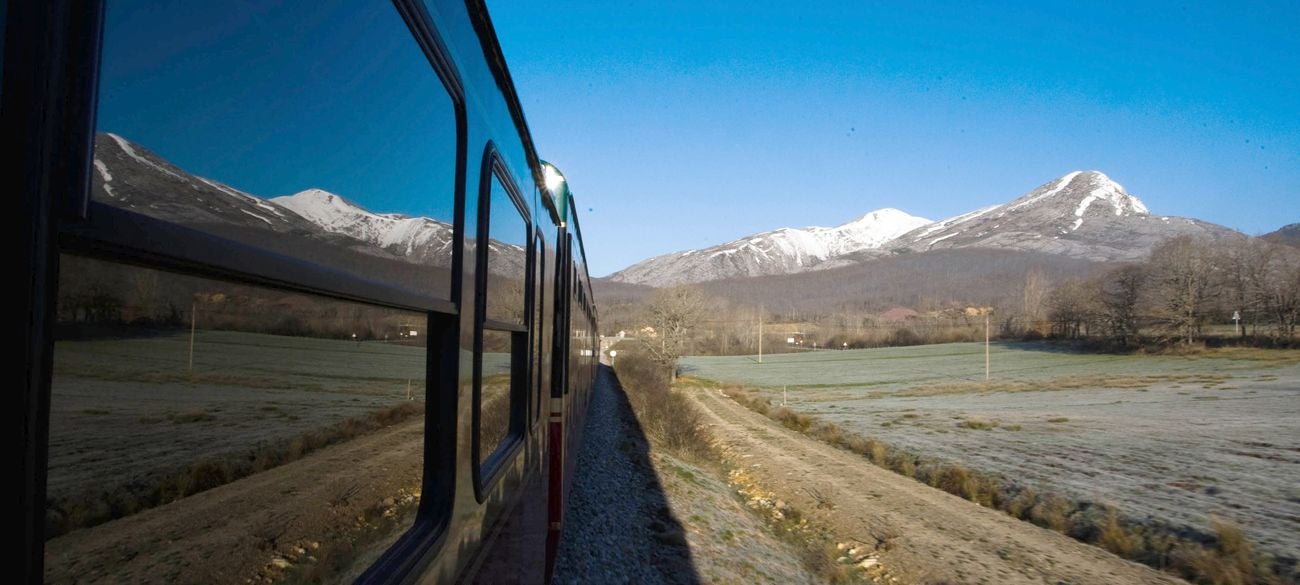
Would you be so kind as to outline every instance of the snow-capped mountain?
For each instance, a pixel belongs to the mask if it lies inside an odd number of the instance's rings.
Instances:
[[[955,248],[986,248],[1036,251],[1095,261],[1120,261],[1141,259],[1159,242],[1178,235],[1224,237],[1235,232],[1227,228],[1195,219],[1152,215],[1142,201],[1099,171],[1074,171],[1047,183],[1007,203],[983,208],[920,228],[903,235],[887,246],[890,250],[919,252]]]
[[[292,195],[271,198],[270,202],[288,209],[328,232],[340,234],[370,243],[394,254],[416,262],[441,261],[451,258],[452,226],[448,223],[425,217],[412,217],[399,214],[381,214],[370,212],[338,195],[319,189],[312,188]]]
[[[94,200],[172,222],[222,232],[238,229],[251,229],[285,234],[293,232],[306,234],[320,231],[311,222],[281,206],[215,181],[189,174],[146,149],[115,134],[101,133],[96,136],[92,196]]]
[[[217,181],[191,174],[138,144],[110,132],[96,135],[92,197],[95,201],[343,271],[436,294],[449,294],[452,238],[452,228],[448,223],[430,218],[372,212],[336,194],[313,188],[292,195],[266,199],[234,188]],[[522,246],[491,240],[490,272],[513,277],[524,274],[527,254]]]
[[[644,260],[608,277],[611,281],[659,286],[750,276],[785,274],[840,267],[888,255],[950,249],[972,248],[1036,252],[1092,261],[1121,261],[1141,259],[1159,242],[1180,235],[1217,238],[1238,234],[1231,229],[1194,219],[1152,215],[1144,203],[1100,171],[1073,171],[1004,204],[989,206],[934,223],[893,209],[883,209],[836,228],[777,229],[706,249],[685,251]]]
[[[710,248],[663,255],[643,261],[610,276],[613,281],[659,286],[740,277],[790,273],[835,267],[851,262],[850,258],[877,251],[900,235],[931,223],[928,219],[917,217],[892,208],[886,208],[871,212],[837,227],[784,228],[752,235]]]

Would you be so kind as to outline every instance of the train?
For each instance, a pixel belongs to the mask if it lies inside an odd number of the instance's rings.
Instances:
[[[22,363],[8,416],[21,444],[17,483],[21,577],[27,583],[166,582],[544,583],[552,579],[587,408],[599,370],[598,320],[574,196],[562,171],[539,158],[484,0],[300,1],[269,3],[183,3],[19,0],[3,3],[4,65],[0,73],[6,191],[16,198]]]

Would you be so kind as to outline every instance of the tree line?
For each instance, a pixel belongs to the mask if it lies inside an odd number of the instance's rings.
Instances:
[[[1144,343],[1197,343],[1209,335],[1265,345],[1293,345],[1300,313],[1300,249],[1248,237],[1217,241],[1183,236],[1162,243],[1142,262],[1083,267],[1082,276],[1064,276],[1030,266],[987,305],[988,298],[922,300],[912,307],[914,314],[904,319],[884,319],[877,299],[855,295],[827,308],[792,306],[764,307],[715,292],[712,286],[686,285],[653,290],[646,296],[620,297],[614,309],[601,307],[605,335],[621,330],[639,339],[654,361],[671,370],[682,355],[728,355],[757,353],[761,320],[769,327],[760,335],[765,353],[972,341],[985,339],[984,311],[991,311],[991,336],[996,339],[1092,339],[1126,349]],[[797,327],[800,343],[789,344]]]
[[[1156,247],[1145,261],[1116,267],[1094,277],[1069,279],[1056,283],[1042,300],[1047,334],[1067,338],[1102,338],[1126,347],[1146,338],[1192,344],[1206,337],[1208,324],[1237,325],[1232,335],[1262,342],[1293,344],[1300,311],[1300,250],[1249,237],[1217,242],[1183,236],[1171,239]]]

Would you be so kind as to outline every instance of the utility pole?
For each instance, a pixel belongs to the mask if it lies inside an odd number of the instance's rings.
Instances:
[[[759,317],[758,336],[758,363],[762,364],[762,352],[763,330],[763,309],[760,305]]]
[[[990,338],[989,327],[990,323],[989,310],[985,309],[986,333],[986,350],[985,354],[986,360],[986,381],[990,380]]]

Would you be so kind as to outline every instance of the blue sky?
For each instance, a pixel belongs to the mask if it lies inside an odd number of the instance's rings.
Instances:
[[[334,0],[292,3],[196,3],[183,0],[111,2],[107,13],[97,125],[100,130],[116,133],[153,151],[183,169],[263,197],[286,195],[313,187],[339,194],[373,211],[452,219],[456,120],[451,100],[396,10],[389,3]]]
[[[490,9],[539,151],[567,174],[580,205],[592,274],[604,275],[656,254],[717,244],[751,233],[784,226],[835,225],[884,206],[937,220],[1012,198],[1074,169],[1101,169],[1160,214],[1196,217],[1258,235],[1300,218],[1300,3],[1029,3],[746,2],[592,2],[489,0]]]

